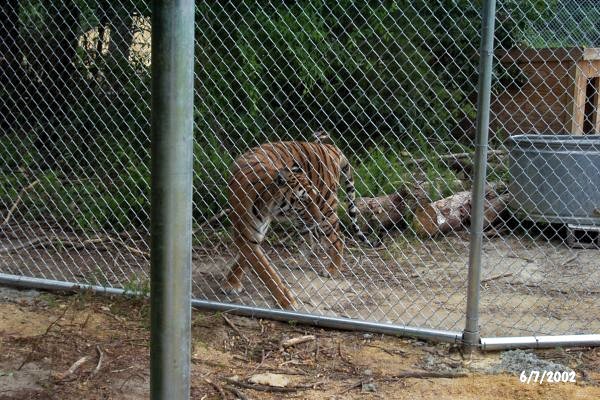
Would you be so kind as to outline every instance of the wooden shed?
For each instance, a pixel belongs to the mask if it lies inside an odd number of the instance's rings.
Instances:
[[[526,82],[522,85],[515,85],[496,95],[492,99],[491,127],[494,132],[503,131],[508,134],[539,133],[558,134],[562,133],[579,134],[600,133],[600,118],[598,118],[600,82],[600,48],[562,48],[548,49],[513,49],[497,54],[497,59],[507,66],[512,65],[520,70],[524,76]]]

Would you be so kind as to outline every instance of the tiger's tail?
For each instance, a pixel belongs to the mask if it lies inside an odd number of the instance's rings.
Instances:
[[[358,213],[358,209],[356,206],[356,192],[351,165],[345,157],[342,159],[341,171],[344,181],[348,213],[350,220],[350,224],[352,235],[357,237],[364,243],[371,247],[376,248],[381,246],[381,242],[379,240],[376,242],[372,242],[362,231],[359,226],[357,221]]]
[[[313,133],[314,141],[318,143],[325,144],[334,144],[333,141],[330,136],[326,131],[322,130],[323,131],[316,131]]]

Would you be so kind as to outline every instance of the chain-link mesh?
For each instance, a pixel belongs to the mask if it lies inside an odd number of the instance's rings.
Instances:
[[[598,17],[600,10],[595,2],[560,0],[553,2],[519,2],[518,11],[511,16],[516,22],[516,35],[521,36],[520,46],[498,42],[496,54],[497,66],[515,72],[506,78],[498,80],[497,90],[492,101],[492,135],[502,139],[500,149],[509,152],[502,164],[489,163],[489,181],[508,180],[512,215],[505,217],[505,223],[485,242],[483,273],[484,281],[481,308],[482,335],[530,335],[596,333],[600,331],[600,312],[597,301],[600,284],[598,228],[600,224],[598,205],[600,201],[600,142],[598,122],[598,79],[600,71]],[[527,25],[519,23],[529,18]],[[505,11],[508,4],[501,3]]]
[[[297,311],[426,328],[462,330],[465,320],[471,184],[481,17],[478,1],[242,1],[196,2],[196,38],[193,291],[198,299],[272,308],[280,307],[255,257],[260,247],[282,280],[281,285],[295,301]],[[150,54],[150,11],[146,1],[80,0],[48,3],[37,0],[20,0],[0,5],[0,163],[0,273],[139,290],[148,289]],[[486,212],[481,314],[482,335],[562,334],[600,332],[598,249],[599,166],[597,142],[574,142],[571,135],[596,133],[600,53],[593,48],[599,32],[593,1],[498,1]],[[359,228],[380,247],[364,245],[353,231],[346,185],[340,185],[338,211],[344,251],[340,269],[324,274],[339,245],[327,232],[336,229],[334,217],[319,225],[315,215],[337,191],[326,175],[341,168],[324,145],[311,145],[319,156],[279,149],[243,166],[254,174],[251,187],[237,188],[231,203],[228,198],[233,161],[254,146],[277,141],[317,142],[314,133],[323,131],[353,167]],[[280,200],[291,194],[299,211],[289,220],[259,224],[285,207]],[[260,238],[244,236],[255,244],[234,239],[240,217],[252,218]],[[247,262],[234,291],[225,283],[241,249]],[[514,140],[516,134],[561,134],[538,147],[530,138]],[[304,187],[310,196],[274,186],[279,172],[288,184]],[[306,229],[326,237],[312,249],[305,249]],[[583,219],[565,222],[574,209]],[[548,210],[561,211],[554,220]],[[305,216],[312,205],[313,219]]]

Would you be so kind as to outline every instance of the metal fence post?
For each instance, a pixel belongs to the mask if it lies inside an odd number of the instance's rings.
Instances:
[[[188,400],[190,392],[191,271],[192,180],[193,134],[193,74],[194,52],[194,0],[152,1],[152,202],[151,241],[151,399]]]
[[[457,343],[471,349],[599,345],[600,315],[597,299],[600,281],[597,259],[598,149],[597,99],[600,58],[596,51],[600,13],[594,2],[490,1],[440,1],[368,2],[363,7],[336,1],[323,8],[311,2],[277,2],[250,10],[242,1],[200,1],[194,11],[190,0],[98,2],[68,0],[68,10],[54,2],[5,1],[0,7],[0,65],[0,109],[0,284],[59,290],[84,290],[112,294],[145,294],[151,271],[146,250],[150,216],[150,86],[155,89],[153,253],[153,359],[155,392],[187,387],[167,374],[186,375],[185,356],[171,350],[190,345],[187,330],[189,282],[188,190],[184,164],[189,168],[192,81],[199,135],[194,135],[194,240],[203,247],[195,254],[192,306],[342,329],[355,329]],[[263,143],[289,140],[330,142],[351,162],[362,229],[383,246],[374,250],[358,242],[342,255],[343,274],[323,274],[336,251],[324,240],[307,252],[305,220],[273,225],[261,245],[286,288],[300,300],[295,311],[279,309],[260,275],[246,274],[243,294],[221,290],[237,253],[229,214],[228,183],[236,157]],[[323,204],[334,199],[322,181],[316,185]],[[151,81],[152,7],[154,7],[154,85]],[[494,100],[490,102],[492,47],[494,51]],[[483,225],[494,235],[481,236],[482,204],[487,213]],[[308,178],[321,181],[327,171],[315,168]],[[191,80],[192,46],[197,50],[194,66],[198,76]],[[359,239],[359,234],[343,229],[339,238]],[[478,123],[472,114],[479,85]],[[461,211],[473,201],[473,218]],[[501,190],[483,198],[487,185]],[[462,240],[462,232],[471,229],[472,241]],[[262,156],[247,168],[266,165]],[[478,125],[477,149],[474,145],[473,125]],[[464,267],[470,265],[467,292]],[[362,21],[345,30],[347,20]],[[474,184],[465,197],[465,184]],[[253,180],[258,188],[267,181]]]
[[[488,142],[491,84],[493,57],[495,10],[496,0],[485,0],[483,8],[482,19],[478,91],[476,148],[474,166],[474,177],[472,191],[471,229],[467,297],[466,322],[463,338],[464,345],[471,348],[478,346],[480,337],[479,326],[479,311],[483,229],[483,212],[484,208]]]

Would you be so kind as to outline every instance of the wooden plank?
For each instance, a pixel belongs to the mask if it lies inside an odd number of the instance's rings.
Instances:
[[[496,56],[501,63],[545,62],[553,61],[556,62],[572,62],[582,60],[584,56],[585,49],[577,47],[572,48],[549,48],[533,49],[529,48],[525,49],[517,48],[506,50],[497,51]],[[593,58],[593,52],[589,52],[589,56]]]
[[[600,134],[600,119],[598,115],[599,114],[600,98],[600,79],[598,76],[594,76],[594,88],[595,92],[593,98],[593,105],[594,109],[593,120],[593,134]]]
[[[600,60],[600,48],[584,48],[583,55],[583,60],[588,61],[596,61]]]
[[[587,62],[579,62],[574,65],[573,80],[573,95],[570,110],[571,108],[571,116],[570,133],[576,135],[582,135],[583,133],[586,94],[587,76],[587,68],[586,66]]]

